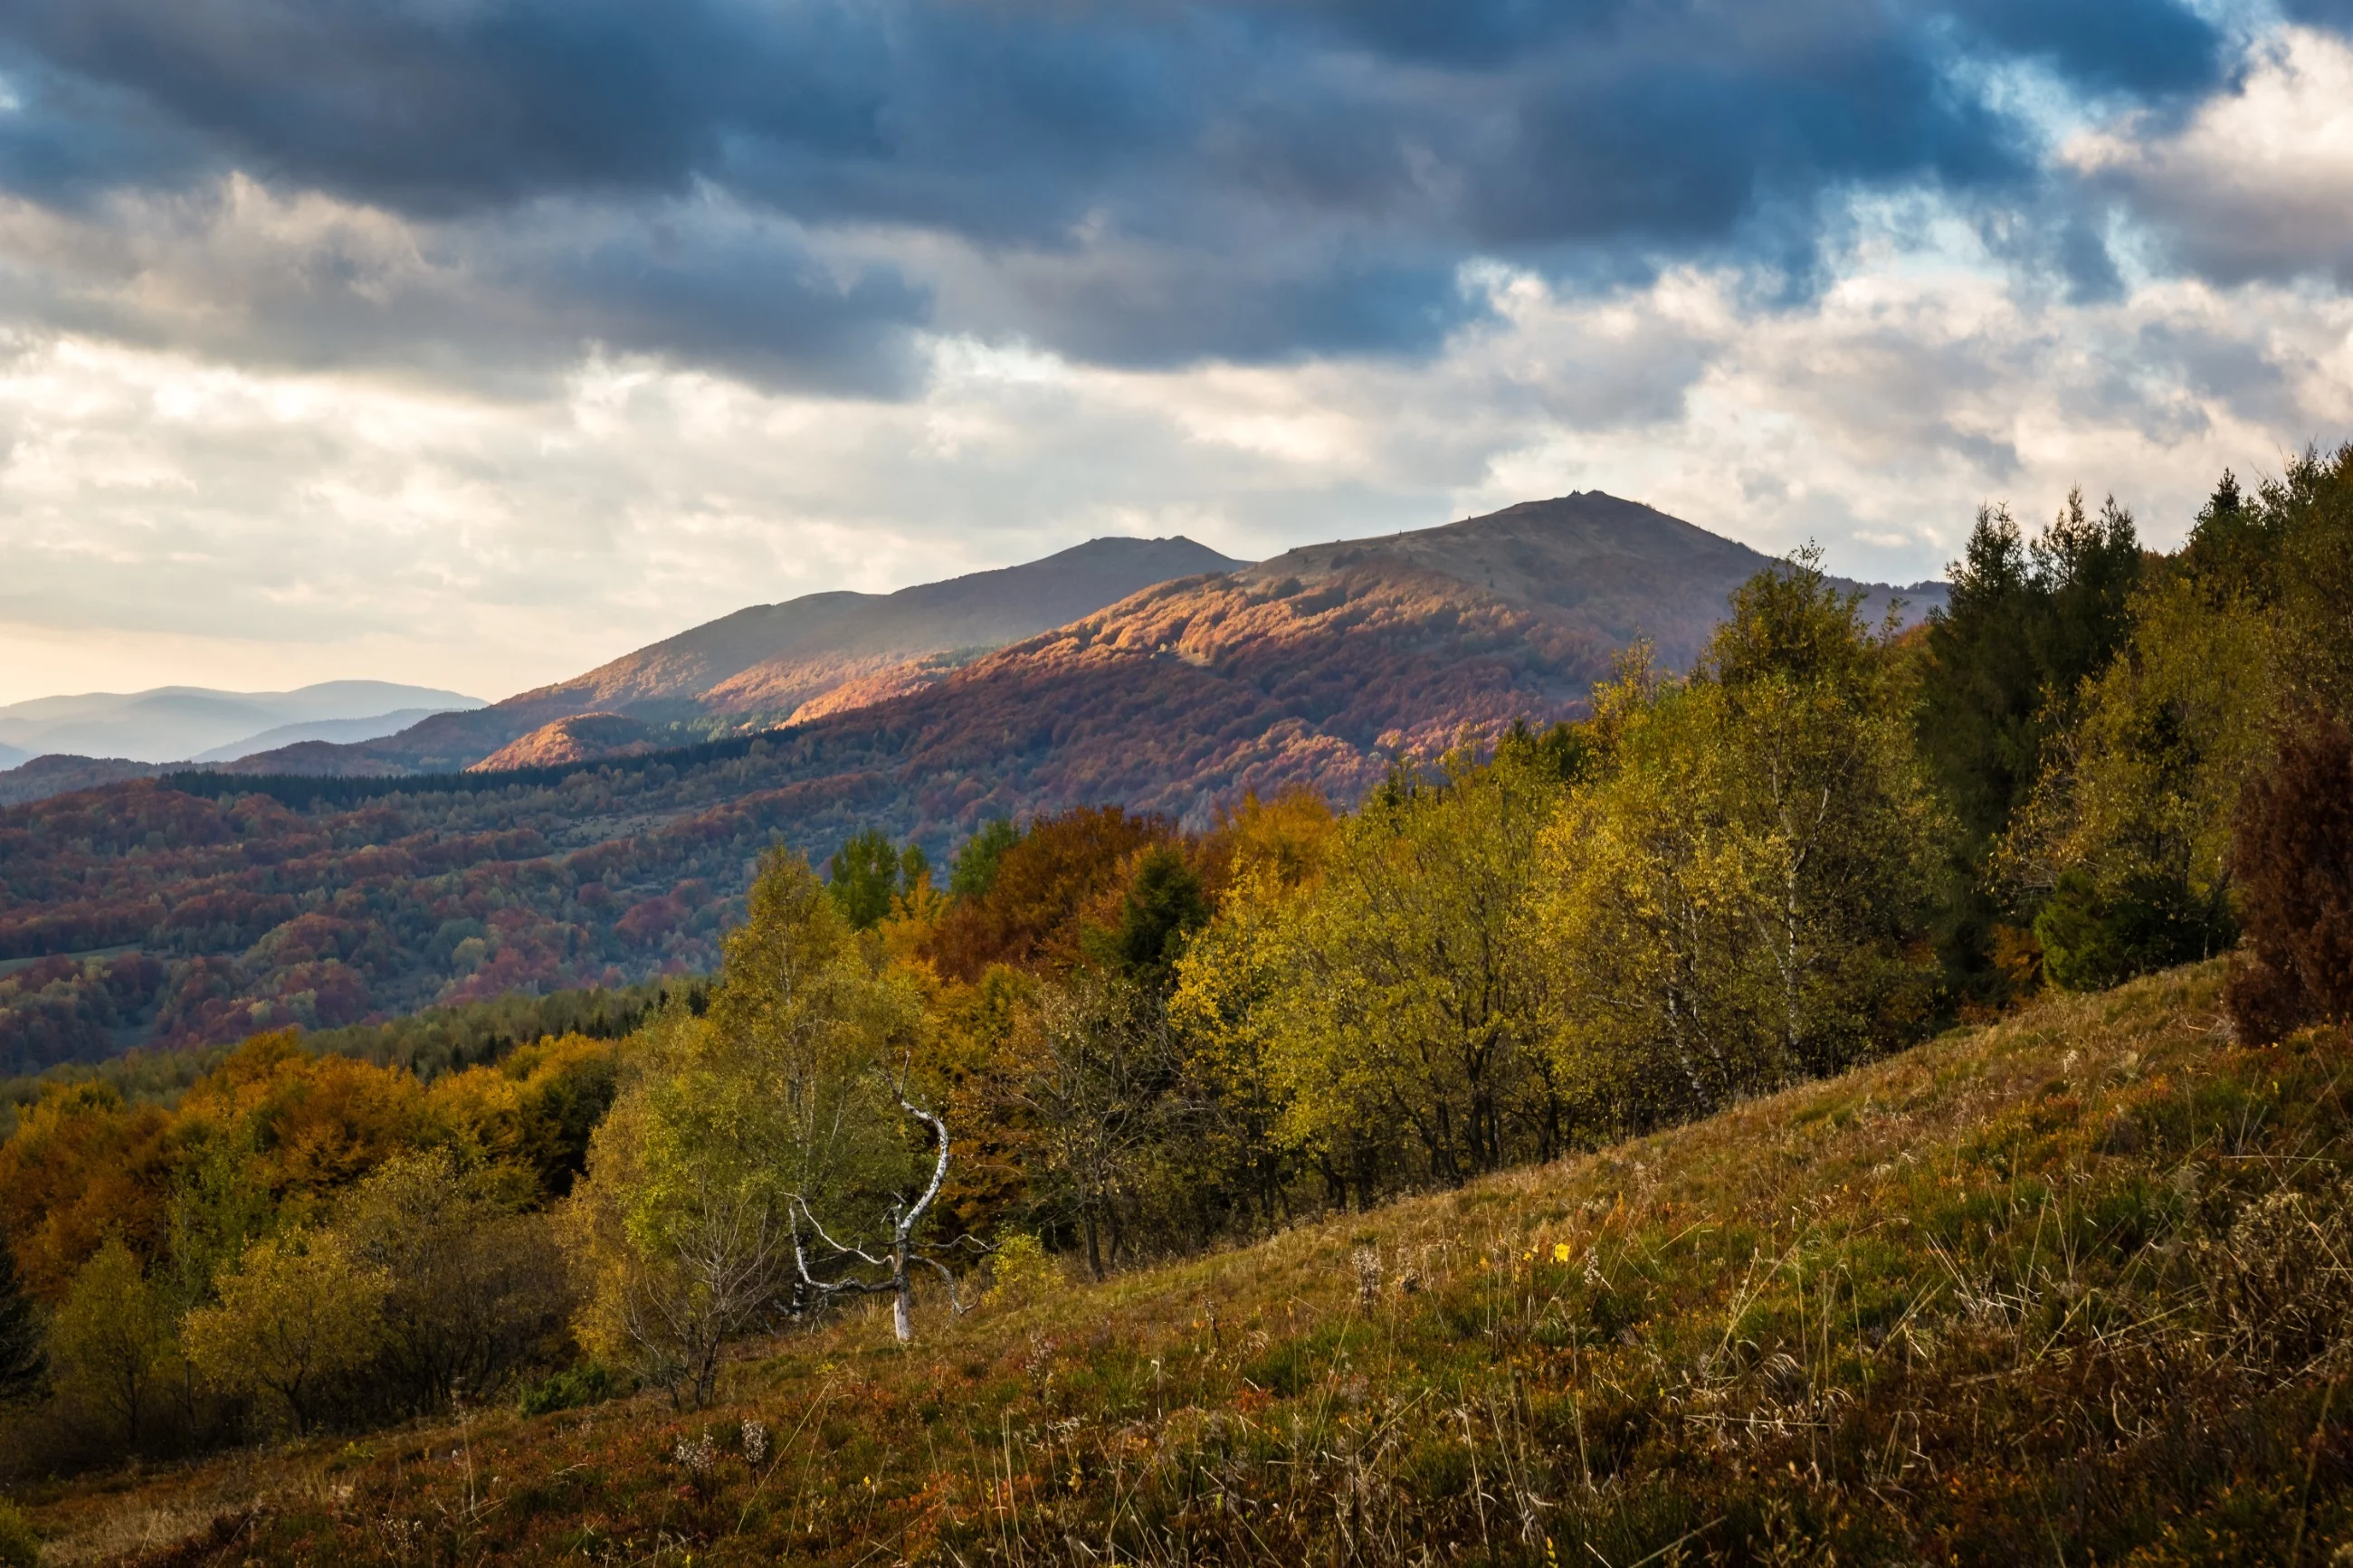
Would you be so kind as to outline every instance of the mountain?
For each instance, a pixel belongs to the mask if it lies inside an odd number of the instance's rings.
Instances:
[[[164,771],[160,765],[124,758],[97,758],[70,754],[45,753],[0,773],[0,808],[25,804],[56,795],[132,779],[151,777]]]
[[[397,732],[448,709],[445,703],[438,707],[410,707],[364,717],[322,720],[284,724],[201,752],[191,760],[198,763],[232,762],[257,752],[308,742],[346,744],[372,740]]]
[[[0,771],[12,770],[31,759],[32,753],[14,746],[0,743]]]
[[[1030,563],[878,595],[832,591],[744,609],[609,662],[586,674],[467,713],[438,715],[399,733],[343,752],[251,758],[246,770],[365,773],[386,766],[422,772],[466,768],[555,720],[593,713],[617,714],[655,725],[722,719],[733,728],[784,721],[813,699],[913,660],[967,658],[1066,623],[1152,584],[1174,578],[1231,571],[1244,564],[1179,535],[1165,539],[1102,538]]]
[[[1383,775],[1398,749],[1429,752],[1512,722],[1572,716],[1628,640],[1649,636],[1670,662],[1686,662],[1737,584],[1767,558],[1633,502],[1585,494],[1419,532],[1311,547],[1244,570],[1165,582],[980,658],[887,667],[864,679],[896,694],[780,729],[634,756],[583,757],[600,747],[649,745],[657,731],[625,713],[546,720],[491,771],[360,778],[355,766],[401,773],[399,760],[313,742],[311,777],[243,777],[269,760],[63,795],[0,814],[0,960],[43,958],[0,1004],[0,1071],[96,1053],[133,1027],[171,1044],[227,1039],[279,1021],[320,1027],[524,988],[620,984],[671,970],[709,970],[760,852],[778,838],[820,859],[862,826],[920,841],[938,858],[984,818],[1112,803],[1200,823],[1240,795],[1306,784],[1349,802]]]
[[[153,763],[197,758],[290,726],[371,720],[406,710],[412,720],[429,712],[481,707],[481,700],[449,691],[372,680],[344,680],[320,683],[284,692],[234,692],[191,687],[168,687],[128,694],[97,693],[37,699],[0,708],[0,742],[23,754],[64,753]]]

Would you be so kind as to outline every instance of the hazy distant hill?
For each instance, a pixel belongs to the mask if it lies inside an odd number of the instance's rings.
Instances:
[[[386,765],[428,771],[466,768],[555,720],[601,711],[662,724],[713,716],[785,721],[805,703],[863,677],[925,657],[986,651],[1070,621],[1156,583],[1201,574],[1230,572],[1243,564],[1182,536],[1165,539],[1103,538],[1029,563],[880,595],[832,592],[746,608],[617,659],[578,678],[516,696],[470,713],[439,715],[398,734],[344,752],[253,759],[244,771],[369,772]]]
[[[1575,712],[1614,651],[1639,635],[1681,663],[1763,557],[1644,507],[1586,494],[1421,532],[1304,549],[1247,570],[1166,582],[978,658],[870,674],[868,689],[898,694],[760,735],[607,761],[571,762],[586,748],[641,743],[636,719],[552,721],[494,771],[421,777],[239,779],[225,771],[69,794],[0,815],[0,962],[49,955],[1,983],[0,1068],[102,1052],[129,1031],[172,1042],[226,1039],[277,1021],[327,1026],[519,988],[619,983],[670,969],[709,969],[760,850],[778,837],[820,859],[863,825],[944,851],[983,817],[1106,802],[1203,821],[1221,800],[1305,783],[1347,801],[1381,775],[1392,752]],[[356,750],[309,743],[347,769]]]
[[[189,687],[170,687],[127,694],[98,693],[37,699],[0,708],[0,742],[26,755],[54,753],[156,763],[237,753],[239,742],[257,750],[280,729],[372,720],[405,712],[408,722],[431,712],[480,707],[482,700],[454,692],[373,680],[327,681],[284,692],[235,692]]]
[[[307,742],[347,744],[376,739],[400,731],[449,709],[445,703],[438,707],[408,707],[363,717],[319,720],[280,725],[197,754],[193,760],[201,763],[235,761],[258,752]]]

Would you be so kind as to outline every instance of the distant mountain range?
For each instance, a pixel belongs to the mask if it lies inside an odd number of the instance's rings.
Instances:
[[[191,687],[169,687],[127,694],[100,693],[37,699],[0,708],[0,761],[12,767],[39,754],[63,754],[143,763],[226,760],[300,740],[364,741],[406,728],[435,712],[483,707],[483,700],[455,692],[373,680],[343,680],[320,683],[284,692],[234,692]]]
[[[556,688],[353,746],[316,739],[208,773],[100,788],[75,759],[45,759],[19,771],[66,792],[0,815],[0,1068],[100,1053],[132,1040],[216,1041],[281,1022],[320,1026],[521,988],[614,983],[712,964],[761,849],[780,838],[820,861],[850,833],[873,826],[943,854],[982,820],[1107,802],[1201,823],[1240,795],[1304,784],[1348,802],[1380,777],[1395,753],[1576,714],[1620,647],[1646,637],[1668,666],[1686,665],[1722,615],[1727,595],[1768,559],[1645,507],[1594,492],[1529,504],[1438,529],[1306,548],[1241,568],[1186,541],[1102,542],[1029,567],[888,596],[824,596],[729,617]],[[1134,574],[1210,561],[1210,569],[1150,584],[981,653],[981,634],[1035,622],[1071,602],[1009,593],[1025,580],[1076,594],[1120,587],[1116,572],[1080,576],[1121,557]],[[1941,584],[1902,591],[1912,618],[1943,601]],[[732,736],[734,714],[794,721]],[[681,747],[681,711],[712,738]],[[1863,588],[1875,615],[1897,592]]]

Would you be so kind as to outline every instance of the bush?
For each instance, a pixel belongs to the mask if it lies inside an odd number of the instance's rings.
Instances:
[[[2353,1019],[2353,734],[2333,719],[2308,714],[2283,737],[2276,760],[2267,772],[2250,781],[2241,797],[2233,834],[2233,862],[2247,942],[2232,964],[2225,1001],[2243,1041],[2267,1044],[2307,1021]]]
[[[0,1500],[0,1568],[35,1568],[40,1554],[39,1540],[24,1513],[12,1503]]]
[[[2148,874],[2133,878],[2114,893],[2102,890],[2086,872],[2072,869],[2063,873],[2032,925],[2046,977],[2061,989],[2080,992],[2108,989],[2137,975],[2206,958],[2230,943],[2234,933],[2227,904],[2221,899],[2201,899],[2183,878]]]
[[[593,1361],[524,1386],[519,1400],[519,1412],[527,1417],[603,1403],[628,1392],[627,1385],[602,1364]]]
[[[1023,1233],[1014,1235],[996,1247],[991,1264],[991,1284],[984,1299],[987,1304],[1018,1306],[1044,1297],[1059,1282],[1060,1275],[1038,1237]]]

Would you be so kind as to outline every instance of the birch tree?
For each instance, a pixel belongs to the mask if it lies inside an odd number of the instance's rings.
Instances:
[[[1632,1126],[1703,1112],[1804,1074],[1828,1073],[1913,1036],[1928,1019],[1933,963],[1924,942],[1945,820],[1920,776],[1908,735],[1908,701],[1888,639],[1862,626],[1854,597],[1831,588],[1810,554],[1760,574],[1734,596],[1733,612],[1692,677],[1683,682],[1626,681],[1601,696],[1610,742],[1598,780],[1577,792],[1545,838],[1541,928],[1552,963],[1562,1069]]]

